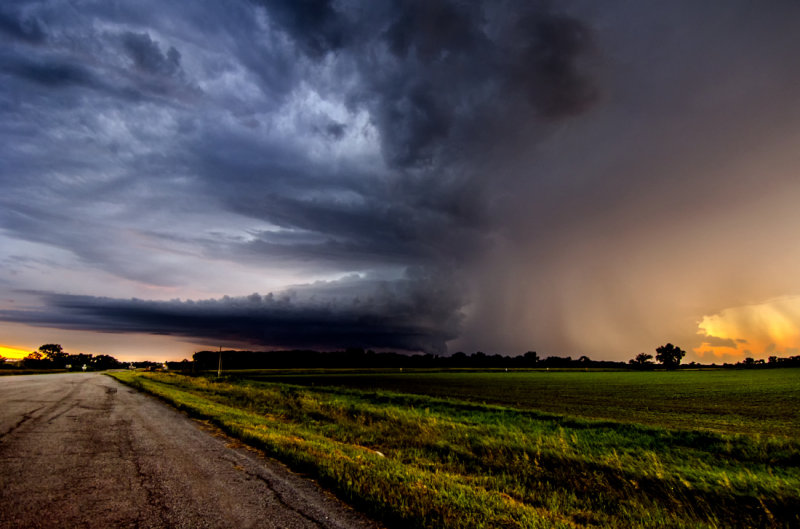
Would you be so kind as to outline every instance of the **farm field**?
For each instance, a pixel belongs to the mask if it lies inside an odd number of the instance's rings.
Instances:
[[[565,370],[561,371],[526,370],[506,372],[500,371],[363,371],[359,372],[281,371],[242,371],[233,375],[252,380],[315,386],[334,386],[365,390],[384,390],[466,400],[473,402],[497,404],[585,418],[631,422],[670,428],[691,428],[718,432],[784,436],[800,438],[800,369],[678,371],[674,372],[600,371]]]
[[[162,373],[117,373],[112,376],[176,405],[315,478],[355,506],[396,528],[632,527],[797,527],[800,523],[800,444],[797,440],[798,370],[656,373],[576,372],[288,373],[264,372],[240,373],[223,380]]]

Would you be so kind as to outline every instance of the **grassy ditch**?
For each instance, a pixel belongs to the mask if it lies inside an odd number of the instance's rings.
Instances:
[[[792,438],[722,434],[573,418],[502,406],[383,391],[312,387],[249,381],[216,381],[170,374],[113,373],[119,380],[157,396],[194,415],[210,420],[231,434],[319,480],[345,500],[396,528],[664,527],[797,527],[800,523],[800,444]]]

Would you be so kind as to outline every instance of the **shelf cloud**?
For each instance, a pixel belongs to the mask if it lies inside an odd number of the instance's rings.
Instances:
[[[797,3],[675,2],[654,7],[614,1],[599,8],[590,2],[393,2],[245,0],[183,4],[84,2],[77,8],[35,0],[0,6],[0,245],[0,321],[87,331],[158,333],[184,338],[270,346],[357,346],[442,352],[456,348],[518,354],[530,349],[622,359],[670,341],[687,348],[743,346],[749,335],[696,334],[704,315],[800,292],[792,267],[800,255],[789,242],[800,222],[792,197],[798,197],[796,143],[800,122]],[[273,292],[273,302],[247,302],[252,291]]]

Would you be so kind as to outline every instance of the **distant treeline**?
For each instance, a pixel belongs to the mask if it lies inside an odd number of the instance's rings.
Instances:
[[[754,359],[750,357],[746,358],[742,361],[735,364],[725,363],[722,367],[745,368],[768,368],[791,367],[800,367],[800,355],[795,355],[797,356],[785,357],[770,356],[766,361],[762,359]]]
[[[226,350],[222,352],[222,366],[223,370],[238,369],[338,368],[530,368],[534,367],[545,368],[591,367],[596,368],[625,368],[626,364],[622,362],[606,361],[594,361],[585,356],[578,358],[551,356],[540,358],[536,352],[531,351],[517,356],[489,355],[482,352],[477,352],[470,355],[460,352],[447,356],[424,354],[409,355],[392,352],[379,352],[355,348],[342,351],[326,352],[305,350],[265,351],[267,352]],[[196,370],[217,370],[220,351],[201,351],[193,355]]]
[[[577,358],[554,356],[540,357],[534,350],[515,356],[495,354],[491,355],[480,352],[469,354],[458,352],[448,356],[425,354],[410,355],[393,352],[378,352],[356,348],[341,351],[325,352],[310,350],[251,351],[222,350],[222,370],[247,369],[336,368],[350,369],[357,368],[556,368],[655,369],[660,366],[651,363],[639,365],[618,361],[595,361],[583,355]],[[736,364],[701,364],[694,362],[680,366],[680,368],[720,367],[743,368],[800,367],[800,355],[786,358],[772,357],[767,361],[748,358]],[[221,351],[200,351],[193,355],[194,364],[187,360],[180,362],[167,362],[169,369],[186,371],[191,370],[202,371],[217,370]]]
[[[244,369],[338,368],[343,369],[370,368],[480,368],[484,369],[521,368],[579,368],[647,370],[660,369],[664,366],[652,362],[652,355],[640,354],[629,362],[592,360],[585,355],[577,358],[556,356],[540,357],[534,350],[515,356],[478,352],[471,354],[460,352],[447,356],[427,354],[406,354],[350,348],[343,351],[325,352],[309,350],[252,351],[222,350],[222,366],[223,370]],[[109,355],[67,354],[59,344],[45,344],[20,361],[12,362],[0,356],[0,369],[73,370],[100,370],[126,368],[152,369],[167,369],[186,372],[217,370],[221,351],[201,351],[193,354],[193,360],[158,362],[148,361],[122,362]],[[711,368],[762,369],[790,367],[800,367],[800,355],[788,357],[769,356],[768,360],[747,358],[737,363],[711,364],[690,363],[672,367],[683,369]]]

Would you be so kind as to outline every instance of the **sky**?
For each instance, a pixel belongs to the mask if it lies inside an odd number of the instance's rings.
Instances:
[[[0,354],[13,358],[44,343],[61,343],[67,351],[114,355],[122,360],[188,358],[194,351],[222,346],[255,349],[358,347],[439,354],[463,351],[626,360],[671,341],[687,351],[686,361],[719,362],[799,354],[800,348],[800,177],[800,4],[791,0],[628,1],[478,1],[252,0],[171,2],[106,0],[8,0],[0,4],[0,347]]]

